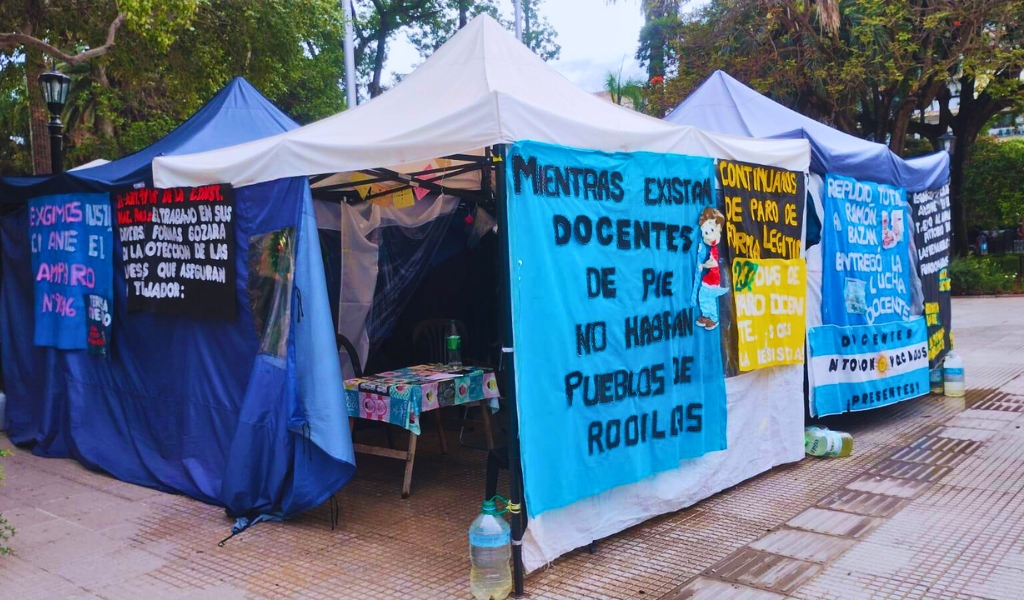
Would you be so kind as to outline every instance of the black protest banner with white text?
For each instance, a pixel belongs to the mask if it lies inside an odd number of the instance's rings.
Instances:
[[[233,320],[236,315],[236,285],[234,211],[234,189],[227,184],[214,184],[200,187],[159,189],[147,188],[129,190],[116,195],[117,227],[121,242],[126,281],[129,311],[143,311],[181,316]]]

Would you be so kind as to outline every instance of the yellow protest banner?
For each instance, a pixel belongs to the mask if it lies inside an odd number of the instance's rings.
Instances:
[[[738,336],[739,369],[744,372],[777,365],[801,364],[804,358],[806,296],[806,265],[802,259],[755,259],[735,258],[732,265],[735,309],[735,325]]]

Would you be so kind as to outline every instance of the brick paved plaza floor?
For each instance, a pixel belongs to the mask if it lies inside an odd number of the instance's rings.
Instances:
[[[874,411],[825,420],[826,425],[854,433],[855,455],[842,459],[808,459],[767,473],[682,511],[659,517],[599,543],[595,555],[582,549],[527,577],[529,598],[839,598],[1024,598],[1024,297],[954,300],[956,349],[966,357],[968,398],[929,397]],[[218,548],[231,523],[220,509],[185,498],[129,485],[87,470],[71,460],[39,459],[23,449],[6,461],[8,478],[0,492],[0,510],[18,529],[13,556],[0,558],[0,598],[240,598],[263,597],[340,598],[469,598],[467,526],[476,513],[483,482],[483,453],[454,443],[458,431],[450,431],[450,454],[442,457],[430,432],[423,435],[410,499],[400,500],[402,465],[398,461],[360,456],[357,478],[337,495],[341,523],[332,531],[327,504],[286,523],[262,523]],[[11,446],[0,434],[0,447]]]

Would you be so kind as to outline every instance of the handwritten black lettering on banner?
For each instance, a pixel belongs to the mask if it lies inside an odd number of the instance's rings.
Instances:
[[[607,153],[522,141],[510,147],[506,163],[513,311],[515,362],[523,426],[520,433],[528,507],[532,516],[681,465],[679,461],[726,448],[727,409],[719,327],[719,302],[729,270],[719,264],[719,247],[724,244],[724,218],[716,209],[712,158],[648,153]]]
[[[802,173],[764,166],[718,159],[716,167],[717,175],[724,198],[727,240],[726,246],[733,258],[760,259],[764,258],[793,259],[801,257],[801,242],[805,205],[804,178]]]
[[[914,238],[917,254],[918,272],[921,279],[928,336],[930,368],[936,368],[951,348],[950,328],[951,311],[949,267],[951,240],[951,212],[948,184],[939,188],[911,194],[914,225]]]
[[[758,330],[752,329],[751,306],[745,303],[776,290],[761,289],[756,295],[750,285],[754,274],[765,275],[785,263],[787,274],[798,268],[801,281],[804,277],[801,242],[804,221],[805,199],[805,182],[803,173],[766,166],[718,159],[716,167],[726,222],[726,253],[735,275],[746,272],[751,276],[746,282],[733,279],[733,302],[728,304],[722,330],[727,375],[732,376],[744,371],[780,364],[794,364],[804,360],[793,340],[803,340],[803,327],[790,335],[770,336],[776,325],[781,325],[785,334],[787,324],[756,323]],[[803,306],[805,290],[798,285],[791,296]],[[793,317],[794,324],[800,317]]]
[[[225,183],[193,188],[133,189],[116,195],[117,219],[128,291],[128,309],[175,315],[233,320],[236,315],[235,279],[234,190]]]

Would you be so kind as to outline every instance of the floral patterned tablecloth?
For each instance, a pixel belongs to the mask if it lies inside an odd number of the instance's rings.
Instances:
[[[495,374],[489,369],[434,364],[416,366],[344,381],[347,408],[349,416],[385,422],[398,425],[418,435],[420,431],[420,414],[441,407],[499,398],[499,394]]]

